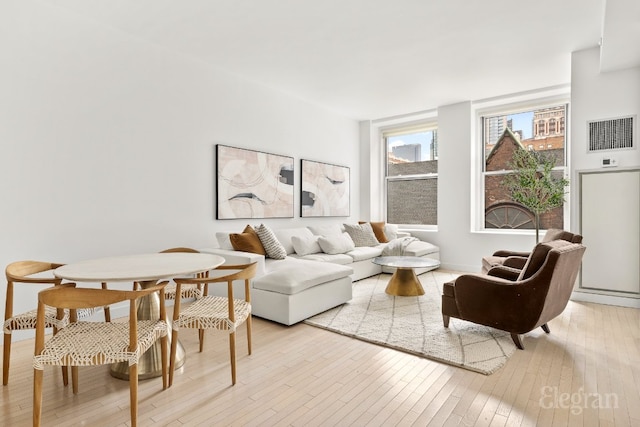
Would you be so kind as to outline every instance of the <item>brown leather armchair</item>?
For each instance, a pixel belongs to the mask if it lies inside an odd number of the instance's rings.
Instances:
[[[526,261],[530,254],[530,252],[522,251],[498,250],[491,256],[483,257],[482,262],[482,273],[485,274],[493,267],[500,265],[504,265],[513,268],[522,269]],[[574,243],[582,243],[583,238],[581,235],[558,229],[548,229],[541,242],[547,242],[557,240],[563,240]]]
[[[561,313],[567,305],[579,270],[582,257],[586,249],[583,245],[562,240],[538,243],[531,253],[524,268],[519,272],[510,271],[502,267],[490,270],[488,275],[478,274],[469,274],[461,275],[453,281],[444,284],[442,299],[442,311],[444,326],[448,328],[450,316],[509,332],[516,346],[520,349],[524,349],[520,336],[540,326],[546,333],[550,332],[547,323]]]

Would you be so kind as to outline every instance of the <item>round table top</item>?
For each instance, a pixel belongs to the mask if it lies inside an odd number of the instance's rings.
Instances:
[[[171,278],[182,275],[187,275],[216,268],[224,263],[224,258],[217,255],[201,253],[193,253],[173,252],[171,253],[159,253],[119,256],[93,259],[67,264],[54,270],[54,275],[59,278],[76,281],[97,282],[139,281],[147,281]]]
[[[414,256],[382,256],[374,258],[372,262],[379,265],[398,268],[423,268],[436,267],[440,266],[439,260]]]

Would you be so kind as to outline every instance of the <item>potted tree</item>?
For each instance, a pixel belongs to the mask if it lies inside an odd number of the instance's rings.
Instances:
[[[539,241],[540,215],[554,208],[562,206],[569,181],[561,173],[553,172],[556,162],[554,158],[535,151],[528,151],[524,149],[518,149],[514,153],[509,167],[514,171],[503,179],[503,184],[509,189],[512,199],[516,202],[521,204],[533,213],[536,233],[536,245]]]

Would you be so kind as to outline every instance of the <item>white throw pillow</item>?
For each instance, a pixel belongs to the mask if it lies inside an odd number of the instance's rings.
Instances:
[[[275,235],[272,230],[263,224],[259,224],[261,225],[257,227],[256,226],[255,231],[263,246],[266,253],[269,258],[281,260],[286,258],[287,254],[286,250],[283,246],[277,239]]]
[[[355,245],[349,234],[345,233],[340,234],[342,235],[324,236],[318,236],[318,243],[322,249],[323,252],[327,254],[342,254],[351,251],[355,249]]]
[[[305,227],[298,227],[296,228],[291,228],[273,229],[274,234],[278,240],[284,247],[288,255],[296,252],[291,239],[295,236],[304,237],[312,237],[313,235],[309,229]]]
[[[322,249],[318,243],[319,236],[315,236],[292,236],[291,239],[294,249],[297,254],[301,256],[318,253],[322,252]]]
[[[343,224],[345,230],[349,235],[352,239],[356,247],[370,247],[377,246],[379,242],[374,233],[372,227],[370,223],[365,223],[361,224]]]
[[[230,250],[234,250],[230,240],[230,233],[226,232],[216,232],[216,238],[220,248],[223,249]]]
[[[388,240],[390,241],[396,239],[398,236],[398,225],[394,224],[390,224],[386,223],[384,227],[384,233]]]
[[[308,226],[309,230],[315,235],[322,236],[338,236],[342,234],[344,230],[341,228],[340,224],[332,224],[334,225],[316,226]]]

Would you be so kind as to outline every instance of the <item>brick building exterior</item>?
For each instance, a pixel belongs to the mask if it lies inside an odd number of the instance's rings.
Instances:
[[[387,219],[388,223],[405,224],[437,224],[437,178],[429,178],[390,180],[387,184]],[[397,163],[388,163],[388,176],[393,177],[438,173],[437,160]],[[412,203],[407,203],[408,199]]]
[[[530,229],[535,228],[534,214],[523,206],[513,201],[508,191],[502,184],[504,173],[494,175],[485,175],[485,228],[521,228]],[[485,171],[490,172],[509,170],[512,157],[516,150],[532,149],[527,144],[528,140],[522,141],[507,127],[498,141],[493,147],[486,160]],[[564,227],[563,208],[558,207],[541,215],[539,226],[543,229]],[[556,141],[547,141],[540,139],[536,139],[537,147],[543,146],[538,151],[543,151],[546,156],[554,156],[557,160],[563,159],[559,164],[564,164],[564,148]],[[528,221],[522,217],[525,213],[529,216]]]

